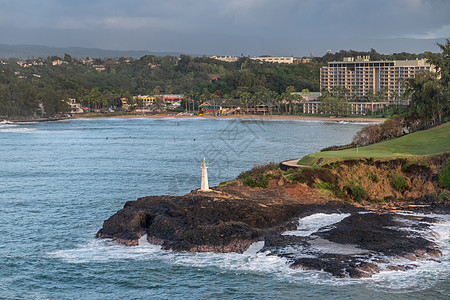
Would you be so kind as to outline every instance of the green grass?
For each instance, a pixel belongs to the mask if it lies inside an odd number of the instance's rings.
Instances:
[[[301,159],[297,164],[312,166],[321,158],[323,158],[320,164],[323,164],[341,160],[365,158],[384,159],[404,157],[421,156],[431,155],[450,151],[450,122],[443,125],[430,129],[409,134],[404,136],[368,146],[343,150],[320,152],[311,154]]]

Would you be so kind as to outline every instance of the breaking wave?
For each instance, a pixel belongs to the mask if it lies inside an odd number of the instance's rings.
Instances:
[[[107,239],[93,239],[75,249],[61,250],[49,253],[50,257],[60,259],[70,263],[105,263],[113,261],[136,260],[143,260],[195,268],[217,268],[231,272],[244,272],[275,276],[279,279],[297,282],[308,282],[316,284],[335,285],[362,284],[371,289],[376,290],[382,288],[391,292],[398,293],[423,290],[432,286],[438,281],[448,279],[450,272],[450,220],[449,216],[432,215],[441,219],[442,222],[430,224],[433,232],[429,238],[436,242],[441,248],[443,255],[439,260],[419,260],[412,262],[402,258],[392,259],[386,264],[414,264],[416,268],[405,271],[396,271],[384,270],[370,278],[360,279],[336,278],[324,272],[288,268],[288,259],[272,255],[268,252],[261,252],[264,242],[258,242],[251,245],[249,249],[242,254],[232,253],[201,253],[175,252],[162,250],[160,246],[153,245],[148,243],[145,236],[141,238],[139,246],[129,247],[117,243]],[[321,228],[326,228],[348,217],[351,214],[325,214],[319,213],[300,219],[298,229],[290,233],[301,235],[309,235]],[[329,251],[335,251],[334,245],[330,245]],[[325,243],[320,250],[327,251]]]

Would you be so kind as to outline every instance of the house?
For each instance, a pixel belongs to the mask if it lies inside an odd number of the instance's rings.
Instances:
[[[222,114],[225,115],[236,114],[240,114],[241,110],[239,104],[233,103],[230,102],[232,101],[228,101],[222,104]]]
[[[166,105],[170,105],[175,102],[180,102],[184,100],[185,98],[183,95],[179,94],[166,94],[162,95],[158,95],[154,97],[161,97]]]
[[[148,65],[150,68],[151,69],[157,68],[161,66],[159,63],[148,63]]]
[[[57,59],[59,60],[55,60],[51,62],[53,67],[54,66],[65,64],[69,64],[67,63],[69,62],[61,60]]]
[[[210,57],[210,58],[222,61],[229,62],[236,62],[240,59],[238,57],[234,56],[214,56],[216,55]]]
[[[311,61],[311,59],[309,58],[296,58],[293,63],[295,64],[306,63],[310,63]]]
[[[101,65],[93,65],[92,67],[98,72],[102,72],[106,70],[106,67],[105,66],[100,64]]]
[[[25,68],[30,66],[33,64],[29,63],[28,63],[24,61],[19,61],[16,63],[20,66]]]
[[[200,113],[206,115],[220,115],[222,112],[222,106],[220,105],[211,104],[210,102],[205,102],[199,105],[199,107]]]
[[[120,98],[122,109],[128,110],[130,107],[129,103],[128,102],[129,99],[127,98],[121,97],[123,98]]]
[[[156,101],[156,96],[142,95],[137,95],[139,96],[134,96],[133,99],[137,102],[139,107],[142,108],[148,108],[154,105]]]
[[[285,57],[267,56],[262,56],[258,57],[254,57],[249,59],[256,60],[257,60],[261,62],[274,63],[282,63],[293,64],[294,62],[294,58],[292,57]]]
[[[180,109],[181,107],[181,103],[179,102],[175,102],[167,106],[167,109]]]
[[[82,107],[81,108],[81,104],[76,102],[76,99],[72,98],[70,98],[66,101],[70,107],[69,108],[69,112],[72,113],[84,113],[84,111]]]
[[[269,114],[272,112],[274,105],[271,103],[266,104],[264,103],[258,103],[260,104],[251,105],[247,106],[246,111],[246,113],[251,114],[262,114],[264,115]]]

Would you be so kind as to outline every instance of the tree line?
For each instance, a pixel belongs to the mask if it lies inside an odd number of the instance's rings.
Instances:
[[[314,58],[311,63],[297,64],[278,64],[261,62],[242,55],[237,62],[229,63],[206,57],[194,57],[183,55],[177,57],[169,56],[161,57],[148,55],[135,59],[125,57],[106,59],[97,58],[81,60],[67,54],[62,58],[54,56],[45,58],[29,59],[21,62],[22,66],[11,60],[0,64],[0,116],[8,117],[33,116],[39,107],[43,107],[48,116],[66,112],[69,106],[63,101],[73,97],[84,106],[95,109],[120,106],[120,98],[127,98],[136,107],[140,103],[133,103],[133,95],[155,95],[159,93],[170,94],[184,94],[188,100],[182,105],[186,109],[190,109],[191,105],[195,108],[200,103],[208,100],[225,99],[240,101],[243,106],[255,105],[261,102],[273,105],[276,113],[298,113],[301,109],[297,101],[299,97],[294,91],[300,92],[304,95],[312,91],[319,91],[319,82],[320,68],[330,60],[340,60],[342,55],[372,55],[377,59],[390,57],[377,53],[373,49],[369,52],[342,51],[334,55],[327,54],[320,58]],[[331,95],[325,94],[324,103],[336,101]],[[415,53],[408,56],[418,57]]]
[[[80,60],[66,54],[64,58],[52,57],[26,60],[24,67],[11,60],[0,65],[0,115],[12,117],[21,116],[32,116],[40,105],[44,107],[48,115],[52,115],[65,112],[68,107],[64,100],[74,98],[85,106],[93,108],[102,108],[120,105],[120,98],[126,98],[132,101],[132,95],[154,95],[155,93],[191,95],[195,100],[199,101],[213,95],[223,98],[232,99],[240,97],[249,98],[247,94],[267,97],[268,93],[283,94],[290,85],[296,90],[319,90],[319,71],[322,64],[314,63],[297,65],[262,63],[243,57],[233,64],[205,57],[192,57],[185,55],[178,57],[160,57],[147,55],[138,59],[124,58]]]

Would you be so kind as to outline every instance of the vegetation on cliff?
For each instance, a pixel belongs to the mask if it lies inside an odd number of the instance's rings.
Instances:
[[[449,188],[450,168],[447,162],[450,155],[450,122],[439,126],[368,146],[335,151],[326,151],[311,154],[300,160],[299,164],[303,166],[283,170],[275,165],[259,166],[249,171],[243,173],[238,177],[237,181],[244,185],[263,188],[273,185],[281,186],[303,185],[324,191],[333,197],[350,201],[373,203],[388,202],[396,200],[427,200],[445,201],[449,199]]]

